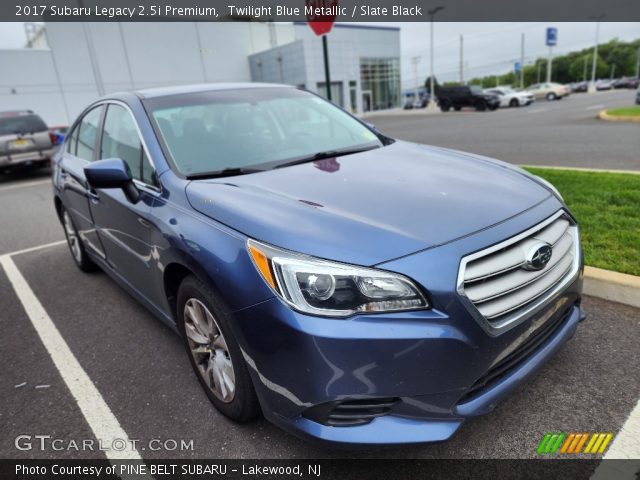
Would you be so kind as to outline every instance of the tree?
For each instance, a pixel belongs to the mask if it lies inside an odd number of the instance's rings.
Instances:
[[[435,96],[437,97],[440,89],[440,85],[439,84],[436,77],[434,75],[433,80],[433,84],[435,92]],[[425,81],[425,86],[426,92],[431,93],[430,91],[431,87],[430,76],[428,76]]]

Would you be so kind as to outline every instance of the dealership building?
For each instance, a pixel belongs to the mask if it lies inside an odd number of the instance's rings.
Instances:
[[[322,42],[305,23],[226,22],[120,23],[69,23],[49,22],[30,30],[26,49],[0,50],[0,63],[3,73],[0,82],[0,110],[31,109],[37,112],[50,124],[69,124],[88,103],[109,92],[181,84],[221,82],[262,82],[292,84],[325,95],[326,89]],[[400,107],[400,33],[399,28],[337,24],[328,37],[332,100],[353,113]]]

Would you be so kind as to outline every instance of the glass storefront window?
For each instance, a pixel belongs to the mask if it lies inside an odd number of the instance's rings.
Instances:
[[[363,96],[363,108],[365,111],[372,110],[378,110],[396,108],[400,106],[400,94],[401,90],[400,79],[400,63],[398,58],[360,58],[360,65],[361,85]]]

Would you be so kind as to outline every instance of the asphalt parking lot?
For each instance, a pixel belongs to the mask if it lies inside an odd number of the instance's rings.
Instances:
[[[451,441],[439,444],[386,449],[347,451],[322,448],[303,442],[262,420],[246,425],[233,424],[211,407],[191,370],[179,339],[102,273],[84,274],[73,265],[53,210],[50,184],[40,174],[24,174],[7,178],[0,186],[0,256],[26,249],[9,257],[26,283],[18,290],[28,290],[35,296],[91,382],[129,438],[146,442],[153,439],[193,440],[193,450],[165,452],[139,448],[142,458],[182,457],[221,458],[536,458],[536,447],[546,431],[618,432],[640,397],[640,363],[637,340],[640,335],[640,310],[593,298],[585,298],[584,305],[588,318],[565,348],[534,378],[487,416],[467,421]],[[8,280],[8,273],[0,266],[0,323],[3,333],[0,339],[0,361],[4,367],[0,389],[0,458],[57,458],[102,457],[104,452],[48,451],[18,451],[13,443],[17,435],[44,435],[66,439],[95,439],[95,435],[39,337],[30,316]]]
[[[485,155],[516,164],[580,167],[604,169],[640,170],[640,125],[636,123],[623,124],[599,120],[595,117],[600,110],[633,105],[635,94],[634,90],[615,90],[586,94],[574,94],[560,101],[539,100],[529,106],[516,108],[502,108],[494,112],[454,111],[435,115],[419,114],[425,111],[413,111],[371,115],[366,118],[380,130],[395,138],[472,152]]]

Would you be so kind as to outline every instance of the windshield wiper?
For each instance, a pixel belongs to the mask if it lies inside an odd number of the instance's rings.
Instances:
[[[187,179],[192,180],[215,178],[220,178],[224,177],[241,175],[260,172],[265,171],[262,169],[249,168],[241,167],[235,167],[231,168],[226,168],[219,170],[207,172],[197,173],[191,174],[186,176]]]
[[[336,150],[330,150],[321,152],[305,157],[292,160],[275,166],[274,168],[281,168],[306,163],[331,158],[359,153],[379,148],[379,146],[370,146],[370,147]]]

